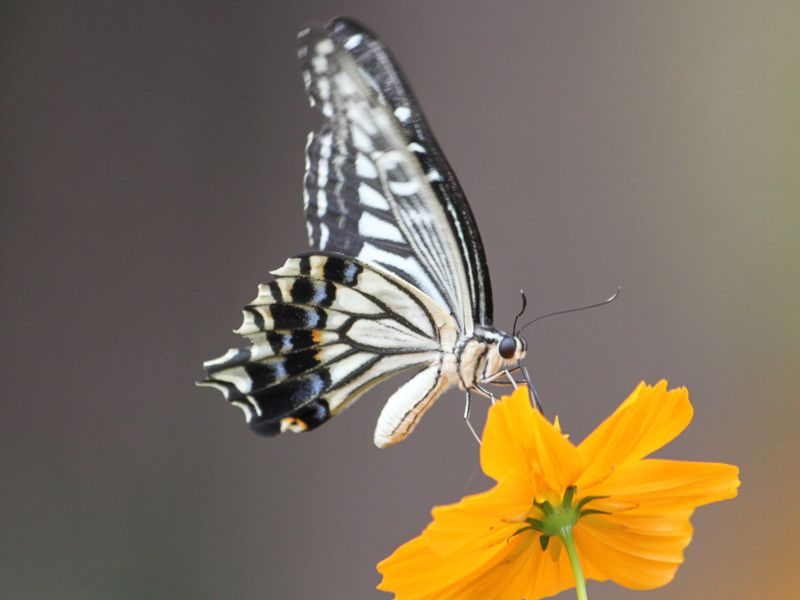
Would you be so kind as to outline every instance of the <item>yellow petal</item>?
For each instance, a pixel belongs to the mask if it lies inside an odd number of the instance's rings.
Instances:
[[[667,391],[667,382],[662,380],[655,386],[649,386],[642,382],[617,410],[587,437],[578,447],[579,453],[589,465],[581,477],[579,485],[585,486],[595,483],[608,475],[612,470],[643,458],[667,444],[683,431],[692,419],[692,409],[686,388]]]
[[[566,553],[561,547],[561,541],[557,538],[551,538],[548,552],[538,553],[532,557],[534,566],[533,576],[529,582],[526,593],[520,597],[528,600],[549,597],[561,591],[575,586],[574,575]]]
[[[646,459],[616,469],[609,477],[595,485],[581,488],[582,496],[608,496],[608,498],[594,501],[587,508],[620,512],[614,505],[627,507],[628,512],[637,514],[662,513],[683,509],[692,509],[705,504],[735,497],[739,486],[738,468],[727,464],[655,459]]]
[[[670,581],[683,560],[683,551],[692,538],[692,528],[689,520],[695,507],[715,501],[735,497],[739,483],[737,467],[721,464],[649,459],[622,467],[598,485],[584,491],[589,495],[606,495],[610,497],[592,501],[587,508],[611,511],[610,515],[593,515],[582,518],[575,527],[575,537],[588,577],[599,579],[609,578],[624,586],[636,589],[650,589],[664,585]]]
[[[481,454],[481,465],[486,474],[498,481],[515,473],[529,476],[533,485],[543,491],[563,492],[566,487],[573,484],[583,467],[583,462],[575,447],[531,405],[526,387],[522,386],[511,395],[503,398],[490,408],[482,439]]]
[[[482,577],[463,582],[460,586],[451,587],[439,598],[468,599],[517,599],[534,600],[551,596],[563,590],[574,587],[574,577],[565,552],[552,553],[550,549],[561,544],[557,538],[551,538],[549,551],[543,552],[540,547],[537,534],[528,533],[526,543],[522,544],[514,557],[497,565],[493,570]]]
[[[574,533],[577,547],[587,578],[600,580],[611,579],[623,586],[635,589],[650,589],[662,586],[670,582],[683,559],[683,550],[691,540],[691,527],[687,518],[673,519],[659,519],[652,528],[616,527],[595,527],[582,520],[575,526]]]
[[[433,520],[425,530],[426,539],[433,552],[444,558],[460,550],[499,527],[511,525],[515,526],[511,533],[524,524],[524,520],[531,508],[532,493],[528,483],[518,478],[510,478],[502,481],[486,492],[466,497],[457,503],[445,506],[435,507],[432,512]]]
[[[397,600],[509,598],[523,598],[530,600],[547,597],[574,586],[574,578],[565,552],[559,552],[555,561],[550,552],[542,552],[538,541],[539,533],[526,532],[505,541],[482,553],[463,552],[445,559],[432,552],[425,542],[425,534],[402,546],[390,557],[378,565],[378,569],[385,577],[377,589],[395,593]],[[558,538],[552,538],[550,544],[559,544]]]
[[[537,535],[529,533],[518,540],[514,540],[515,547],[509,549],[501,562],[497,563],[493,569],[478,577],[469,577],[446,589],[440,598],[523,598],[531,578],[533,569],[533,562],[530,555],[534,548],[538,549]]]
[[[376,567],[384,577],[377,589],[395,593],[398,600],[403,598],[416,599],[431,597],[464,597],[453,595],[452,590],[467,588],[481,581],[493,581],[497,585],[508,569],[518,561],[526,558],[526,552],[520,552],[520,546],[530,546],[530,540],[519,536],[511,537],[518,526],[507,526],[495,531],[458,552],[445,558],[435,553],[427,542],[425,533],[404,544]]]

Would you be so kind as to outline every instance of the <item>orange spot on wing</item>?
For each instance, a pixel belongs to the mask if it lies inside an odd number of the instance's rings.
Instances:
[[[281,420],[281,431],[283,432],[288,430],[296,433],[304,431],[307,429],[307,424],[303,420],[293,417],[286,417]]]

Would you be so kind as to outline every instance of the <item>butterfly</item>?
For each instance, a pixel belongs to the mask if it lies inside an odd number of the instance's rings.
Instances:
[[[260,285],[257,297],[243,310],[243,323],[235,332],[249,339],[250,345],[203,363],[208,377],[198,384],[218,388],[230,403],[242,409],[252,430],[267,436],[314,429],[345,409],[370,388],[399,373],[413,369],[417,372],[391,395],[379,416],[373,441],[380,448],[405,440],[437,397],[454,385],[465,392],[468,425],[470,392],[492,397],[484,386],[517,371],[527,374],[520,362],[527,352],[525,339],[492,326],[492,293],[485,254],[476,222],[461,188],[394,59],[384,45],[364,27],[347,18],[336,18],[324,26],[300,31],[298,56],[309,101],[322,115],[322,125],[308,135],[304,181],[304,208],[311,251],[288,259],[269,283]]]

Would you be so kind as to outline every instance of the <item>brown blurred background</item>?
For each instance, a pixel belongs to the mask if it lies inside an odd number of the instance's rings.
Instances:
[[[565,3],[325,2],[5,3],[2,9],[2,181],[2,403],[0,407],[0,596],[7,598],[128,599],[153,598],[377,598],[375,563],[423,527],[432,507],[489,485],[473,475],[478,449],[461,420],[462,398],[454,392],[440,400],[408,442],[382,452],[372,446],[372,430],[383,401],[398,382],[389,382],[317,432],[268,440],[255,437],[217,394],[194,388],[202,362],[239,341],[230,332],[267,271],[306,246],[300,192],[305,134],[312,122],[295,62],[295,33],[305,22],[347,13],[380,34],[397,55],[467,192],[487,246],[499,325],[510,326],[523,287],[531,299],[530,315],[598,300],[623,285],[620,301],[604,309],[545,321],[529,330],[529,362],[546,408],[579,441],[643,379],[688,386],[696,409],[694,424],[662,456],[740,464],[743,484],[739,499],[697,512],[696,535],[674,583],[648,598],[786,598],[795,593],[799,526],[793,500],[800,492],[797,371],[800,366],[800,4],[793,2]],[[589,585],[593,599],[641,597],[610,583]]]

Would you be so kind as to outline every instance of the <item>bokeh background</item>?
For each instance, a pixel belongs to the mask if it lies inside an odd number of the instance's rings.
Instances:
[[[643,379],[688,386],[697,412],[688,431],[660,455],[739,464],[743,483],[739,499],[697,511],[695,539],[674,582],[648,598],[787,598],[796,593],[798,522],[792,498],[800,494],[798,372],[800,365],[800,5],[796,2],[563,2],[365,2],[5,2],[1,10],[2,208],[0,224],[3,369],[0,414],[0,596],[14,599],[269,598],[380,598],[374,564],[427,524],[430,508],[489,485],[475,470],[478,448],[461,421],[462,399],[455,391],[438,402],[409,441],[382,452],[372,446],[372,430],[383,401],[399,382],[386,383],[318,432],[269,440],[255,437],[215,392],[194,388],[202,362],[239,341],[229,331],[269,270],[305,247],[300,188],[305,134],[316,118],[307,107],[295,61],[295,32],[307,22],[345,13],[364,22],[394,49],[471,201],[487,247],[499,325],[509,326],[525,288],[534,314],[599,300],[622,284],[622,297],[608,308],[544,321],[529,330],[529,362],[545,406],[580,440]],[[642,597],[609,583],[591,583],[594,599]]]

